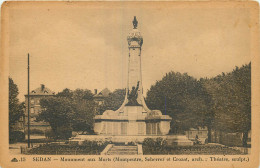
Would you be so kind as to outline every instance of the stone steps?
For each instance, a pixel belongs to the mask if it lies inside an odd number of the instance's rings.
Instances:
[[[137,152],[132,152],[126,151],[128,152],[110,152],[106,155],[137,155]]]
[[[115,146],[117,145],[114,146],[108,150],[107,155],[136,155],[138,154],[138,150],[137,146]]]
[[[138,149],[112,149],[109,151],[136,151]]]
[[[122,146],[118,147],[114,146],[116,147],[114,147],[111,149],[118,150],[124,149],[125,151],[125,149],[130,150],[136,150],[138,148],[136,147],[120,147]]]

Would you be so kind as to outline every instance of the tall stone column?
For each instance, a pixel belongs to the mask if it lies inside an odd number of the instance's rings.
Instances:
[[[147,107],[144,100],[143,93],[142,79],[141,60],[141,55],[143,40],[143,38],[140,32],[137,28],[138,24],[136,17],[134,17],[133,24],[133,28],[131,32],[129,34],[127,38],[129,51],[128,60],[128,78],[127,85],[125,103],[123,103],[127,106],[142,106],[144,107],[144,111],[150,111]]]

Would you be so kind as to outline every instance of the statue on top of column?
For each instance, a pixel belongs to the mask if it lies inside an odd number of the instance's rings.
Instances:
[[[134,16],[134,19],[132,23],[133,23],[134,29],[136,29],[138,24],[138,22],[136,18],[136,16]]]

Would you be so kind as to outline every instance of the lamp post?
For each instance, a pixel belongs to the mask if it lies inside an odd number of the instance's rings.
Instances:
[[[30,86],[29,85],[30,85],[29,81],[30,83],[30,73],[29,58],[30,56],[28,52],[28,123],[27,122],[28,128],[28,148],[30,148]]]

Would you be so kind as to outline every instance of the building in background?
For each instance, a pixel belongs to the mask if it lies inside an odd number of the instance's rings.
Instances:
[[[40,87],[35,89],[30,92],[30,129],[32,134],[44,134],[44,131],[50,128],[50,126],[48,123],[41,121],[37,121],[36,119],[42,109],[42,108],[40,105],[40,99],[47,97],[54,96],[55,94],[55,92],[54,92],[48,88],[43,84],[42,83]],[[26,93],[25,98],[25,104],[26,108],[25,115],[25,129],[27,132],[28,116],[28,96]]]
[[[106,98],[110,95],[108,94],[111,94],[111,91],[107,88],[103,89],[102,91],[98,93],[96,88],[95,91],[94,96],[94,100],[98,105],[102,105],[104,103],[105,99]]]

